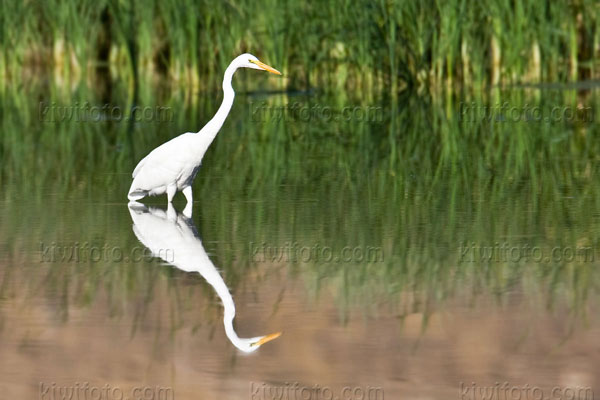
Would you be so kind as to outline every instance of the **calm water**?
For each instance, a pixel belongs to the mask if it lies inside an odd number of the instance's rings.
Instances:
[[[212,115],[218,103],[203,103],[174,94],[142,95],[141,105],[170,107],[173,116],[129,123],[103,113],[76,121],[60,117],[61,107],[81,108],[84,100],[101,105],[105,101],[80,88],[68,96],[40,94],[35,102],[18,92],[4,94],[0,212],[0,396],[9,399],[60,398],[71,389],[90,396],[104,388],[102,398],[249,399],[296,398],[480,399],[487,389],[501,398],[508,390],[524,398],[589,398],[600,390],[599,244],[600,202],[596,93],[524,89],[482,97],[436,100],[369,98],[354,100],[315,94],[281,95],[246,94],[238,96],[234,110],[205,159],[194,186],[195,204],[187,210],[182,194],[177,196],[174,209],[167,209],[165,197],[145,200],[146,205],[128,206],[125,198],[134,164],[151,149],[178,133],[198,129]],[[279,332],[283,334],[249,355],[237,350],[243,339]],[[113,92],[109,103],[127,110],[125,97]],[[493,119],[485,118],[486,107],[493,107]],[[311,110],[297,115],[292,107]]]

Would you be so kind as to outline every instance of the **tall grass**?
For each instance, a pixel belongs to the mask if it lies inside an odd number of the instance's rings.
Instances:
[[[418,2],[398,0],[359,1],[337,0],[320,5],[288,0],[211,2],[205,0],[165,1],[86,0],[82,1],[3,2],[0,14],[1,78],[4,83],[31,78],[38,68],[65,82],[86,79],[88,71],[96,65],[109,64],[114,78],[130,82],[149,79],[165,81],[193,89],[215,89],[224,68],[233,57],[244,51],[252,52],[284,71],[287,80],[278,82],[288,88],[303,89],[317,86],[332,90],[342,87],[369,90],[390,89],[393,93],[406,86],[437,88],[477,87],[487,85],[592,79],[598,77],[599,7],[595,0],[552,1],[548,0],[495,0],[483,3],[473,0],[429,0]],[[111,50],[107,53],[99,50],[105,46]]]

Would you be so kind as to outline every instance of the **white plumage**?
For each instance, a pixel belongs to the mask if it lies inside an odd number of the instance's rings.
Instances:
[[[188,203],[192,203],[192,184],[206,151],[218,133],[231,109],[235,95],[231,83],[233,75],[238,68],[247,68],[265,70],[272,73],[281,74],[277,70],[261,62],[254,56],[250,54],[242,54],[232,61],[225,72],[223,82],[224,99],[222,103],[214,117],[197,133],[188,132],[174,138],[156,148],[140,161],[133,172],[133,181],[128,194],[129,200],[135,201],[147,196],[153,196],[167,193],[168,203],[172,202],[173,197],[177,191],[182,191],[186,198]]]

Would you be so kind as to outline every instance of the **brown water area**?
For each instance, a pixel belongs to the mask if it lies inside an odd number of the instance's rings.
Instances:
[[[177,294],[166,279],[159,279],[145,292],[111,310],[107,293],[101,292],[89,307],[73,304],[77,287],[51,297],[36,293],[24,293],[18,288],[44,285],[43,279],[25,283],[27,275],[17,271],[0,302],[1,329],[0,334],[0,392],[5,399],[60,398],[47,387],[74,387],[88,382],[90,387],[118,387],[128,396],[138,387],[153,388],[148,397],[172,396],[177,399],[259,399],[308,395],[308,387],[313,398],[352,396],[362,398],[367,396],[392,399],[413,398],[479,399],[482,388],[519,392],[524,399],[542,390],[546,399],[560,393],[569,399],[572,390],[598,387],[600,366],[600,326],[595,308],[587,310],[586,323],[571,329],[569,311],[560,305],[550,312],[539,298],[531,298],[523,293],[513,293],[500,304],[489,296],[481,296],[472,302],[472,296],[458,295],[438,309],[392,315],[385,303],[379,306],[376,315],[370,315],[354,306],[342,320],[333,297],[324,290],[318,299],[308,297],[301,281],[289,279],[281,267],[270,266],[254,272],[233,294],[237,307],[236,326],[242,336],[252,336],[280,330],[284,335],[247,356],[236,350],[224,335],[220,304],[208,287],[182,271],[174,275],[188,294],[184,305],[177,305]],[[411,309],[412,297],[408,293],[404,301]],[[70,304],[67,315],[61,315],[65,303]],[[1,274],[8,273],[5,263]],[[147,268],[170,268],[164,265]],[[160,392],[167,387],[173,392]]]

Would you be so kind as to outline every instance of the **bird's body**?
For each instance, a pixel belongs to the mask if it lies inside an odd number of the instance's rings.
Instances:
[[[133,180],[129,194],[129,200],[139,200],[147,195],[154,196],[172,192],[170,200],[176,191],[182,191],[191,185],[198,170],[205,152],[211,142],[202,145],[202,138],[206,142],[208,137],[199,133],[192,133],[188,132],[174,138],[155,149],[139,162],[133,173]],[[180,149],[188,149],[189,151],[183,153]]]
[[[156,148],[138,163],[133,173],[133,181],[128,194],[129,200],[135,201],[147,196],[167,194],[169,204],[177,191],[182,191],[188,202],[192,203],[192,191],[191,186],[200,166],[203,156],[218,133],[231,109],[235,95],[231,82],[233,75],[238,68],[248,68],[265,70],[273,73],[280,74],[277,70],[261,62],[254,56],[250,54],[243,54],[232,61],[225,72],[223,82],[223,101],[214,117],[197,133],[188,132],[174,138]]]

